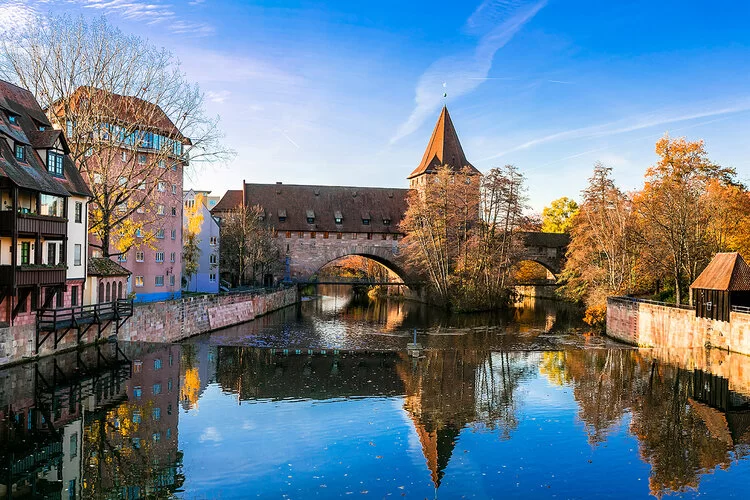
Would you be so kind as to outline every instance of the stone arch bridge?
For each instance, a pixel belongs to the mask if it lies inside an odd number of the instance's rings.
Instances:
[[[332,238],[321,239],[318,235],[313,239],[304,237],[287,244],[287,267],[284,278],[295,282],[307,282],[315,279],[321,268],[334,261],[347,256],[362,256],[376,261],[395,273],[406,283],[413,283],[417,281],[405,271],[399,261],[399,242],[402,235],[389,235],[385,238],[380,235],[365,234],[343,235],[341,239]],[[564,264],[565,254],[569,240],[568,235],[552,233],[530,232],[524,234],[524,250],[520,260],[537,262],[556,277],[561,271]],[[279,235],[283,244],[284,235]]]

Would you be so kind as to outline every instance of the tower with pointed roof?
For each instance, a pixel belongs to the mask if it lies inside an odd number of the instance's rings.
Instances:
[[[479,175],[480,173],[467,159],[446,106],[444,106],[433,131],[426,150],[418,167],[407,177],[412,189],[417,189],[425,183],[429,175],[436,173],[438,168],[445,165],[449,166],[453,171],[458,172],[465,167],[469,168],[473,174]]]

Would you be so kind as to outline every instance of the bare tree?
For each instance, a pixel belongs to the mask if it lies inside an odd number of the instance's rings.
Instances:
[[[104,17],[88,22],[82,17],[59,16],[34,23],[32,29],[17,32],[3,40],[0,56],[0,76],[30,90],[46,110],[52,122],[64,130],[75,162],[89,184],[94,196],[90,212],[90,231],[98,237],[102,254],[106,256],[122,254],[132,247],[150,244],[159,228],[157,223],[159,191],[172,189],[170,179],[182,174],[181,169],[190,162],[193,168],[203,163],[229,160],[235,154],[223,145],[217,117],[208,117],[204,109],[204,98],[197,85],[191,84],[181,70],[179,62],[168,50],[151,45],[147,40],[124,33],[108,23]]]
[[[232,286],[241,286],[249,284],[262,284],[266,275],[278,272],[281,267],[281,251],[275,239],[275,230],[268,223],[264,216],[264,211],[259,205],[239,207],[222,216],[221,230],[220,265],[221,271],[229,276]]]

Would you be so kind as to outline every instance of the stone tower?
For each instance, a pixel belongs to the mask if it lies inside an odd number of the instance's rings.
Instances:
[[[476,175],[481,174],[466,158],[446,106],[444,106],[441,112],[423,157],[418,167],[408,176],[410,188],[417,189],[425,183],[429,175],[435,173],[440,166],[449,165],[456,173],[465,167],[469,167]]]

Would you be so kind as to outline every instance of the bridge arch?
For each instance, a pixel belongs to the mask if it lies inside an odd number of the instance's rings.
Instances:
[[[296,261],[292,258],[290,264],[290,271],[292,279],[299,281],[308,281],[318,274],[322,268],[334,261],[351,256],[359,256],[375,261],[394,273],[405,283],[409,283],[413,281],[410,276],[398,262],[398,245],[373,244],[371,245],[352,245],[332,246],[324,248],[318,248],[316,252],[307,254],[304,259],[300,259]]]

